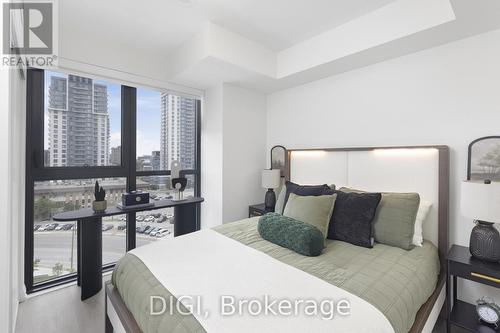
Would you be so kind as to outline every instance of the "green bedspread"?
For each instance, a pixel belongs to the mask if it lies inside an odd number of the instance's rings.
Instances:
[[[424,242],[424,247],[417,247],[409,251],[376,243],[372,250],[339,241],[327,240],[325,249],[319,257],[306,257],[262,239],[257,230],[257,217],[215,227],[214,230],[224,235],[267,254],[274,258],[304,271],[360,297],[375,306],[388,318],[396,333],[405,333],[409,331],[420,307],[430,296],[435,288],[439,272],[439,262],[437,249],[429,242]],[[128,254],[118,262],[113,275],[112,281],[144,333],[157,332],[179,333],[184,332],[206,332],[193,316],[183,316],[174,311],[174,315],[149,316],[149,295],[157,295],[167,297],[171,295],[158,281],[140,260],[132,254]]]

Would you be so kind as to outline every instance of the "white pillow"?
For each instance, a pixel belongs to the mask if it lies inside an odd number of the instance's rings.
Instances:
[[[412,244],[416,246],[420,246],[420,248],[423,244],[423,224],[426,219],[432,205],[432,203],[430,202],[421,200],[420,203],[417,213],[416,219],[414,227],[414,232]]]
[[[286,193],[286,186],[284,185],[282,185],[278,195],[277,198],[275,206],[275,212],[280,213],[278,214],[283,214],[284,209],[284,205]]]

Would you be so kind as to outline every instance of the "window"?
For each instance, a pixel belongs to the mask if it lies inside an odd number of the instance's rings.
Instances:
[[[136,218],[137,224],[137,247],[160,239],[168,237],[173,237],[174,233],[173,225],[174,221],[174,208],[166,208],[161,210],[147,211],[139,213]],[[145,176],[138,177],[136,183],[137,189],[149,192],[151,200],[154,201],[173,198],[174,192],[170,185],[171,176]],[[196,177],[193,175],[187,175],[188,183],[184,192],[184,196],[194,196],[196,192]]]
[[[170,162],[175,159],[181,162],[183,174],[189,179],[185,195],[200,195],[199,147],[200,143],[200,101],[196,99],[159,91],[131,87],[84,76],[34,69],[29,69],[27,80],[27,136],[26,147],[27,175],[26,179],[25,282],[28,293],[76,279],[76,221],[64,223],[53,222],[52,217],[55,213],[92,206],[94,181],[98,179],[107,192],[108,206],[114,206],[120,200],[122,192],[140,189],[150,191],[152,200],[171,197],[170,178]],[[165,237],[173,237],[173,208],[136,214],[130,213],[103,219],[103,268],[111,268],[126,251]]]
[[[116,84],[80,76],[46,71],[44,77],[45,93],[44,104],[44,132],[45,136],[44,149],[54,156],[54,160],[61,160],[58,156],[57,148],[61,148],[58,140],[67,140],[68,158],[62,163],[46,163],[44,167],[104,166],[111,165],[110,149],[120,147],[121,129],[121,87]],[[91,136],[87,135],[90,131],[95,133]],[[69,128],[70,132],[61,130]],[[95,157],[103,155],[99,160]],[[54,140],[48,140],[50,136]]]
[[[39,181],[35,182],[34,193],[34,209],[33,213],[34,221],[34,261],[33,280],[35,284],[74,273],[76,269],[76,248],[77,244],[76,235],[76,221],[63,223],[53,221],[50,217],[59,212],[75,210],[81,208],[91,208],[95,179],[78,179],[73,180]],[[119,230],[118,225],[123,224],[124,216],[116,216],[103,219],[103,263],[108,264],[114,262],[125,253],[125,232]],[[121,193],[125,192],[125,178],[99,179],[101,185],[107,189],[107,200],[110,205],[115,205],[121,198]]]
[[[138,171],[169,170],[171,162],[175,160],[180,162],[182,169],[189,170],[195,168],[196,150],[196,116],[197,100],[168,92],[161,92],[143,89],[137,89],[137,154],[136,165]]]

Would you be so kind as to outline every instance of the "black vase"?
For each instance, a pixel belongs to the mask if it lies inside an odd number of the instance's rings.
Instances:
[[[471,233],[469,249],[472,256],[479,259],[486,261],[493,262],[500,262],[500,235],[497,229],[493,225],[493,223],[482,221],[477,221],[476,225],[473,229]]]
[[[274,191],[272,190],[274,189],[268,189],[265,196],[265,211],[268,212],[274,212],[275,208],[276,200],[276,196]]]

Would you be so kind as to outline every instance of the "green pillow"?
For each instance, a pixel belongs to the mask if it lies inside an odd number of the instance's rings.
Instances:
[[[290,192],[290,195],[284,210],[283,215],[312,225],[320,230],[326,239],[327,236],[329,223],[332,215],[337,194],[316,196],[300,196]]]
[[[324,237],[320,230],[309,224],[275,213],[269,213],[259,218],[258,231],[262,238],[273,243],[289,249],[306,256],[316,256],[320,255],[324,247]]]
[[[413,248],[413,241],[414,227],[420,202],[420,198],[418,193],[382,193],[381,200],[377,208],[377,212],[373,221],[374,229],[374,237],[376,242],[409,250]],[[344,192],[355,192],[360,193],[365,191],[346,188],[339,189]]]

